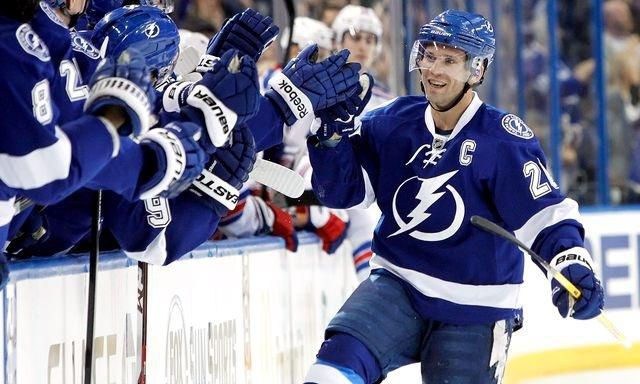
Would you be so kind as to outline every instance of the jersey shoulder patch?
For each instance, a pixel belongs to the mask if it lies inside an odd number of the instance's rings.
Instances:
[[[517,137],[525,139],[531,139],[535,136],[533,132],[524,122],[524,121],[517,116],[513,114],[507,114],[503,116],[501,122],[501,126],[510,134]]]
[[[72,49],[77,52],[82,53],[92,59],[97,59],[100,57],[100,53],[98,49],[89,41],[80,34],[72,30],[71,37]]]
[[[62,20],[58,16],[50,5],[45,2],[41,1],[39,4],[40,8],[51,21],[66,29],[67,29],[67,27]]]
[[[35,57],[44,62],[50,61],[51,57],[48,48],[44,42],[39,36],[31,27],[29,24],[21,24],[16,30],[16,37],[18,42],[25,52]]]

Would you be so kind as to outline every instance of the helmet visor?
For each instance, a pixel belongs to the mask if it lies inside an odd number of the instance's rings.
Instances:
[[[432,41],[418,40],[415,41],[410,55],[409,66],[409,71],[417,70],[423,70],[435,72],[444,72],[449,76],[459,81],[467,81],[470,75],[469,55],[456,47],[440,44]]]

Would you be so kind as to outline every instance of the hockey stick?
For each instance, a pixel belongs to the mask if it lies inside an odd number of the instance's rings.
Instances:
[[[549,263],[519,240],[512,234],[503,228],[489,220],[479,216],[473,215],[470,220],[473,225],[488,232],[503,238],[517,245],[522,250],[530,255],[532,259],[542,266],[546,272],[558,281],[568,292],[573,299],[578,300],[581,296],[581,291],[572,283],[559,271],[552,267]],[[612,322],[605,314],[603,309],[596,318],[619,342],[627,348],[631,348],[631,342]]]
[[[92,219],[91,231],[92,247],[90,251],[89,268],[88,302],[87,311],[87,324],[86,333],[84,381],[85,384],[91,384],[92,380],[93,356],[93,347],[95,320],[96,289],[97,285],[97,272],[99,257],[99,240],[101,229],[101,199],[102,195],[100,189],[95,194],[94,209]]]
[[[292,170],[276,163],[261,159],[257,159],[253,169],[249,175],[250,179],[260,183],[277,191],[287,196],[294,198],[301,196],[305,189],[304,180],[299,174]]]
[[[137,384],[146,384],[146,358],[147,336],[147,311],[148,307],[147,296],[148,264],[138,260],[138,297],[137,301],[138,317],[138,335],[139,341],[138,345],[140,346],[140,372]]]

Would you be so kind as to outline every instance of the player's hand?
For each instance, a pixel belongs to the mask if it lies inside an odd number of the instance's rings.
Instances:
[[[223,217],[230,210],[234,209],[238,201],[240,188],[247,179],[256,160],[255,143],[249,128],[244,124],[234,129],[229,141],[225,146],[218,148],[207,163],[204,170],[190,186],[188,190],[200,197],[202,202],[215,211],[219,217]]]
[[[331,209],[323,206],[299,206],[294,208],[295,212],[294,222],[296,227],[302,229],[315,233],[322,241],[322,249],[329,254],[334,253],[343,242],[346,237],[349,221],[347,214],[344,210]]]
[[[293,225],[292,219],[290,214],[279,207],[270,202],[264,202],[266,204],[273,214],[273,220],[268,217],[268,225],[270,226],[272,235],[280,237],[285,240],[286,249],[293,252],[296,252],[299,244],[297,233]]]
[[[262,53],[275,39],[280,29],[273,22],[272,18],[268,16],[264,16],[254,10],[249,8],[227,20],[219,32],[214,35],[207,48],[207,54],[219,57],[226,51],[230,49],[237,49],[243,55],[247,55],[255,61],[257,61]]]
[[[216,152],[214,148],[224,146],[233,128],[254,116],[258,110],[260,97],[257,70],[254,60],[247,56],[240,56],[237,50],[228,50],[214,65],[210,72],[205,73],[202,79],[184,91],[189,92],[186,101],[187,105],[181,111],[191,121],[197,122],[206,128],[206,133],[202,137],[201,144],[208,153]]]
[[[117,59],[111,58],[104,58],[91,78],[89,95],[84,106],[85,112],[100,116],[103,109],[110,106],[116,106],[123,110],[127,117],[127,122],[119,127],[118,132],[123,135],[131,135],[138,136],[146,132],[150,125],[151,108],[154,103],[156,93],[153,87],[148,68],[143,54],[134,49],[127,49]]]
[[[49,238],[48,225],[48,221],[41,211],[45,208],[41,206],[35,206],[31,211],[19,229],[17,234],[10,242],[6,249],[8,256],[15,259],[23,259],[31,256],[34,253],[27,251],[34,245],[45,241]]]
[[[328,140],[338,140],[344,135],[349,135],[355,131],[355,118],[360,116],[370,99],[374,81],[371,75],[365,73],[360,76],[357,92],[346,100],[331,107],[318,111],[318,118],[311,126],[310,131],[312,135],[316,135],[319,142],[325,142]]]
[[[318,110],[324,109],[345,101],[358,92],[358,73],[361,64],[355,63],[346,63],[350,52],[345,49],[336,54],[330,56],[323,61],[317,62],[318,48],[316,44],[311,44],[303,50],[283,68],[282,72],[275,75],[269,81],[270,88],[265,95],[272,101],[283,117],[287,125],[292,125],[298,120]]]
[[[206,160],[206,155],[198,143],[201,133],[200,127],[190,122],[173,122],[162,128],[153,128],[141,137],[141,145],[144,151],[152,155],[146,157],[157,160],[152,164],[148,164],[149,168],[153,170],[140,187],[140,199],[143,200],[157,196],[168,198],[175,197],[185,190],[202,171]]]
[[[604,307],[604,291],[602,285],[593,272],[591,259],[586,249],[578,247],[575,247],[560,253],[553,258],[550,264],[560,272],[582,292],[580,297],[576,302],[560,284],[557,280],[552,279],[551,283],[552,293],[552,302],[557,308],[561,316],[566,317],[570,316],[577,319],[590,319],[598,315]]]

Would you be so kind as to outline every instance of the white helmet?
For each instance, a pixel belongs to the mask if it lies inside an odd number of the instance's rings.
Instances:
[[[197,32],[190,31],[185,29],[179,29],[180,39],[180,50],[183,51],[186,47],[191,46],[197,50],[199,54],[203,54],[206,52],[209,40],[204,34]]]
[[[292,43],[297,44],[302,49],[310,44],[315,43],[321,48],[331,51],[333,50],[333,31],[324,23],[308,17],[296,17],[294,21]],[[288,39],[288,28],[283,33],[281,41],[284,49]]]
[[[380,52],[382,44],[382,34],[383,30],[381,21],[372,8],[355,5],[346,5],[337,15],[332,25],[332,28],[335,34],[336,43],[341,43],[346,32],[353,34],[361,31],[371,33],[375,35],[377,39],[376,53]]]

